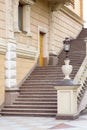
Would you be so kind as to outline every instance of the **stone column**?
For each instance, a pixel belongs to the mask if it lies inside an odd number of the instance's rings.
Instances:
[[[14,39],[9,39],[8,42],[7,50],[5,60],[5,80],[6,78],[5,83],[6,88],[5,91],[6,91],[5,96],[5,105],[11,105],[17,96],[18,96],[19,92],[19,88],[17,87],[16,74],[16,43]]]
[[[26,5],[26,3],[23,7],[23,15],[24,13],[23,17],[24,15],[23,20],[24,18],[23,24],[23,28],[26,33],[27,31],[27,34],[30,34],[30,9],[31,11],[30,7],[31,9],[31,5]]]
[[[16,85],[16,42],[14,38],[14,34],[13,21],[13,0],[6,0],[6,31],[7,45],[8,43],[5,59],[5,73],[6,83],[6,87],[10,89],[11,87],[15,87]]]
[[[8,44],[6,55],[5,60],[5,67],[6,71],[5,72],[6,84],[6,88],[9,89],[17,89],[16,86],[17,85],[16,80],[16,44],[15,40],[11,39],[9,39]]]
[[[13,5],[13,1],[11,0],[6,0],[6,38],[12,38],[10,39],[14,38],[13,24],[13,7],[12,9]]]
[[[53,44],[54,46],[54,19],[55,15],[54,17],[55,11],[52,12],[51,10],[50,15],[50,53],[54,53],[55,52],[54,49]]]
[[[54,14],[55,16],[55,11],[53,11],[52,13],[51,11],[50,20],[50,41],[49,39],[50,43],[49,54],[49,65],[57,65],[58,61],[57,54],[55,52],[54,41],[55,43],[54,36],[55,38],[54,34],[55,36],[54,31],[54,27],[55,21],[54,22],[55,18]]]
[[[14,30],[15,32],[19,32],[18,21],[18,12],[19,0],[14,0],[13,3],[14,7],[13,8],[13,12],[14,20],[13,18],[14,24]]]

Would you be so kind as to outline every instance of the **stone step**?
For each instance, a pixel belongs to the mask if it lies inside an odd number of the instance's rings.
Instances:
[[[37,78],[38,78],[37,76],[35,80],[35,78],[28,78],[25,82],[25,83],[35,81],[36,82],[40,82],[38,83],[43,82],[55,82],[59,80],[63,80],[64,79],[64,75],[60,76],[57,76],[53,78],[54,77],[46,77],[46,78],[41,76],[38,80]],[[71,77],[73,77],[72,74]],[[41,80],[41,78],[42,78],[42,79]]]
[[[18,104],[21,105],[21,104],[26,105],[48,105],[46,104],[53,105],[57,105],[57,102],[55,101],[56,102],[52,101],[54,102],[50,101],[46,101],[42,102],[43,101],[36,101],[38,102],[34,101],[16,101],[12,103],[16,105]]]
[[[56,76],[32,76],[27,79],[26,82],[29,80],[41,80],[39,79],[44,80],[48,80],[46,79],[50,80],[54,80],[52,79],[56,80],[60,80],[64,79],[64,75],[60,75],[60,77]],[[70,76],[72,79],[75,75],[76,74],[71,74]]]
[[[26,83],[28,80],[41,80],[39,79],[44,80],[48,80],[46,79],[50,80],[54,80],[52,79],[57,80],[61,80],[65,77],[64,76],[60,77],[55,76],[57,77],[42,77],[38,76],[40,77],[36,76],[38,77],[29,77],[31,78],[27,79]],[[72,75],[71,77],[73,77]]]
[[[17,97],[20,98],[57,98],[57,94],[52,93],[54,94],[52,95],[43,95],[45,94],[39,95],[34,95],[36,94],[30,95],[22,95],[22,94]]]
[[[50,98],[44,98],[46,97],[40,98],[35,98],[37,97],[33,98],[34,97],[30,98],[25,98],[27,97],[23,98],[19,98],[19,97],[14,101],[45,101],[43,102],[48,101],[53,101],[51,102],[56,101],[57,101],[57,98],[52,98],[54,97]]]
[[[3,107],[2,112],[4,111],[5,112],[10,112],[8,111],[13,112],[26,112],[24,111],[28,112],[32,112],[33,114],[33,112],[38,113],[36,112],[47,113],[52,113],[50,112],[55,113],[56,113],[57,110],[52,108],[53,109],[45,109],[47,108],[42,109],[34,108],[36,109],[32,108],[33,109],[27,108],[4,108]]]
[[[45,108],[50,109],[54,108],[55,110],[57,107],[57,105],[52,105],[46,104],[48,105],[42,105],[38,104],[38,106],[34,104],[32,105],[28,105],[24,104],[26,105],[19,104],[21,105],[17,104],[18,105],[12,104],[14,105],[9,105],[11,106],[7,105],[3,108],[32,108],[30,109],[34,108],[35,110],[35,108],[44,109]]]
[[[61,68],[61,65],[58,64],[58,65],[55,66],[49,66],[49,65],[48,66],[39,67],[38,65],[34,70],[34,72],[35,70],[44,70],[45,69],[46,70],[47,69],[47,70],[54,70],[54,71]],[[65,54],[62,53],[60,54],[62,55],[62,54],[64,55],[63,57],[64,58]],[[78,55],[78,58],[79,58],[79,55]],[[77,67],[76,65],[75,67]],[[78,53],[81,54],[81,53]],[[75,57],[76,57],[76,54]],[[70,55],[70,54],[69,54]],[[72,54],[71,54],[72,55]],[[61,56],[62,57],[62,56]],[[73,57],[73,56],[72,56]]]
[[[31,82],[49,82],[47,83],[52,82],[57,82],[57,80],[54,80],[50,79],[52,80],[47,79],[45,80],[41,79],[43,80],[39,80],[35,79],[37,80],[29,80],[30,83]],[[28,80],[27,80],[23,83],[26,83]]]
[[[27,116],[31,117],[29,116],[34,117],[55,117],[56,115],[56,113],[48,113],[36,112],[38,113],[30,112],[31,113],[27,112],[14,112],[6,111],[8,112],[3,111],[5,112],[0,112],[1,115],[6,116]]]
[[[44,90],[42,89],[43,90],[40,89],[36,90],[32,89],[34,90],[30,89],[32,90],[28,89],[20,89],[20,92],[25,92],[23,93],[27,92],[31,92],[35,93],[38,92],[36,93],[41,92],[42,93],[46,92],[50,93],[48,92],[52,92],[56,93],[56,90],[55,89],[51,89],[47,90],[49,89]]]
[[[43,85],[31,86],[21,86],[20,89],[25,89],[34,90],[32,89],[37,90],[38,88],[38,90],[42,89],[40,90],[50,90],[48,89],[53,90],[54,90],[54,86],[50,85],[45,85],[41,84]]]
[[[32,85],[26,86],[28,85],[24,86],[21,86],[20,89],[22,88],[26,89],[30,88],[28,89],[41,89],[39,88],[44,89],[53,89],[54,88],[53,85],[49,85],[41,84],[43,85],[39,84],[37,85]]]
[[[20,92],[20,94],[25,95],[49,95],[47,94],[52,95],[58,93],[56,91],[54,92],[43,92],[39,91],[41,92]]]
[[[39,70],[40,71],[35,71],[30,74],[33,75],[55,75],[53,76],[63,74],[61,69],[60,71],[58,70],[54,71],[56,72],[52,71],[54,72],[49,71]],[[77,69],[75,68],[73,68],[73,71],[77,72]]]
[[[56,73],[58,71],[59,72],[63,71],[61,69],[62,65],[59,67],[51,69],[53,68],[50,68],[50,65],[49,68],[45,68],[45,67],[35,69],[32,73],[42,71],[47,72],[51,72]],[[75,64],[74,69],[76,69],[80,66],[76,65]]]
[[[47,75],[44,73],[43,75],[39,74],[34,75],[30,75],[29,78],[33,77],[37,78],[35,77],[48,77],[46,78],[51,77],[49,78],[53,77],[51,78],[55,77],[59,78],[59,75],[61,77],[65,75],[63,73],[59,74],[58,73],[56,74],[51,74]],[[72,73],[71,75],[73,76],[75,74]]]
[[[43,81],[40,80],[40,81],[31,80],[33,81],[29,80],[29,83],[28,80],[25,83],[22,84],[22,86],[31,86],[31,85],[34,85],[35,86],[36,85],[37,86],[37,85],[55,85],[57,81],[57,82],[61,80],[55,80],[55,81],[50,80],[50,81],[43,80]],[[62,80],[62,79],[61,79]]]

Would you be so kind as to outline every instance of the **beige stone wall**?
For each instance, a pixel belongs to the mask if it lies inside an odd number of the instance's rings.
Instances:
[[[18,33],[14,33],[15,37],[16,37],[16,41],[19,43],[26,45],[27,45],[29,41],[28,38],[27,33],[20,32]]]
[[[5,65],[5,56],[0,54],[0,105],[2,105],[4,101],[5,87],[5,75],[4,77],[5,70],[4,65],[5,67],[4,63]]]
[[[62,42],[63,41],[65,37],[70,36],[68,37],[76,38],[80,31],[81,31],[82,27],[83,26],[65,13],[61,11],[54,11],[52,20],[53,24],[53,25],[50,26],[51,16],[50,18],[51,14],[49,13],[51,13],[47,2],[48,1],[44,0],[44,3],[43,0],[38,0],[36,4],[33,7],[32,5],[31,12],[31,25],[30,29],[32,34],[32,41],[31,45],[36,46],[34,47],[38,48],[38,26],[40,26],[48,29],[49,30],[48,37],[49,51],[49,53],[51,49],[52,50],[54,51],[58,54],[60,52],[63,45]],[[74,8],[71,6],[66,6],[69,8],[78,15],[80,15],[80,4],[79,0],[75,0],[75,4]],[[51,33],[49,32],[52,31]],[[53,26],[53,30],[52,28]]]
[[[66,37],[76,38],[77,36],[80,32],[82,28],[82,25],[74,19],[69,16],[65,13],[61,11],[55,11],[53,14],[53,18],[54,20],[52,33],[54,33],[53,36],[54,34],[53,39],[54,37],[53,42],[53,44],[51,46],[56,53],[58,54],[61,50],[61,49],[63,46],[63,41],[65,38]]]
[[[21,82],[23,78],[24,78],[29,71],[30,69],[31,71],[31,69],[34,65],[35,64],[35,60],[33,60],[22,58],[17,58],[17,83]]]
[[[5,0],[0,0],[0,36],[1,38],[5,38],[6,36],[6,19],[5,16],[6,18],[5,14],[6,16],[5,12],[6,14],[5,9]]]
[[[44,3],[43,0],[38,0],[34,6],[32,6],[31,11],[31,24],[29,25],[31,25],[30,29],[32,34],[32,44],[36,47],[38,47],[38,26],[40,26],[49,30],[49,20],[50,14],[48,6],[48,4],[47,0],[44,0]]]

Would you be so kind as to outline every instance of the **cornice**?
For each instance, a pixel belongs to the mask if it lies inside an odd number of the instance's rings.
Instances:
[[[36,0],[22,0],[20,1],[24,4],[32,5],[37,2],[36,1]]]
[[[17,57],[29,59],[35,60],[36,56],[36,54],[37,52],[35,47],[31,47],[31,46],[28,47],[22,44],[18,44],[17,47]]]
[[[63,7],[61,6],[72,4],[72,0],[48,0],[49,4],[50,2],[51,11],[56,11],[61,9]]]

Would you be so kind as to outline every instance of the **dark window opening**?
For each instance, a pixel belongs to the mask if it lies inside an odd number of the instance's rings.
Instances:
[[[18,22],[19,30],[23,31],[23,4],[19,3],[18,10]]]

